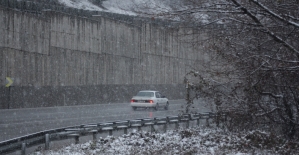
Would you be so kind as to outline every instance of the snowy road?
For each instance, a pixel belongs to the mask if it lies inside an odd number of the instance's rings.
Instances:
[[[150,109],[137,109],[137,111],[133,111],[129,105],[129,103],[98,104],[94,105],[80,106],[54,107],[43,108],[13,109],[0,110],[0,141],[2,141],[37,132],[45,130],[63,127],[79,125],[83,124],[104,122],[122,120],[127,120],[139,118],[158,117],[170,115],[177,115],[182,108],[180,107],[186,102],[183,100],[170,100],[170,104],[169,110],[160,109],[157,111]],[[204,112],[211,111],[207,108],[206,108],[200,104],[195,104],[195,108],[199,112]]]

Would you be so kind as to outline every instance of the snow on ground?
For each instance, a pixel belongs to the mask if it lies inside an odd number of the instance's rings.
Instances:
[[[103,138],[101,136],[95,144],[91,141],[83,144],[74,144],[58,150],[52,150],[36,152],[33,154],[38,155],[116,155],[129,155],[133,154],[152,155],[194,155],[225,155],[249,155],[253,154],[258,155],[258,154],[262,155],[269,154],[273,155],[280,154],[296,154],[298,151],[299,143],[292,143],[267,132],[258,131],[254,131],[247,133],[233,133],[222,129],[216,128],[197,127],[188,129],[170,130],[165,133],[138,132],[134,131],[128,134],[117,137],[110,136]]]

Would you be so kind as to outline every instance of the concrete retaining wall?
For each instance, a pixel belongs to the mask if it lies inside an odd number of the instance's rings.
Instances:
[[[147,89],[158,90],[168,97],[170,100],[177,99],[182,99],[185,94],[185,90],[183,85],[178,85],[174,84],[170,85],[161,84],[157,85],[145,85],[141,84],[137,85],[124,85],[110,84],[108,85],[103,85],[69,86],[60,86],[56,87],[48,86],[39,87],[21,86],[13,86],[9,88],[1,88],[0,91],[1,104],[0,109],[23,108],[45,107],[58,106],[65,106],[94,104],[117,103],[128,103],[128,107],[131,98],[134,94],[135,96],[139,90],[145,90]]]
[[[17,10],[13,7],[7,7],[8,5],[0,5],[0,65],[1,101],[2,108],[19,108],[87,104],[129,101],[130,97],[135,94],[137,90],[150,88],[160,90],[171,99],[184,98],[183,77],[193,64],[197,64],[208,57],[181,40],[180,33],[185,30],[170,23],[166,28],[162,21],[156,21],[145,22],[138,18],[128,17],[127,21],[122,14],[114,16],[125,20],[117,20],[107,17],[104,13],[97,16],[89,17],[47,10],[34,12],[27,11],[30,5],[25,5],[26,10],[22,9]],[[6,77],[12,77],[14,82],[11,88],[5,88]],[[17,2],[14,6],[21,6]],[[115,99],[115,93],[119,95]]]

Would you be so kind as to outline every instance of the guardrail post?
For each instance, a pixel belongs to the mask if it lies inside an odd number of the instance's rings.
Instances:
[[[188,130],[189,126],[191,117],[191,114],[188,114],[188,120],[186,122],[186,127]]]
[[[196,120],[196,125],[199,126],[200,122],[201,114],[198,113],[193,115],[194,119],[193,117],[192,120]]]
[[[166,134],[167,130],[167,123],[165,123],[164,127],[164,131]]]
[[[158,122],[157,125],[163,125],[163,130],[165,134],[167,130],[167,122],[161,121],[162,122]]]
[[[175,124],[175,129],[178,129],[179,127],[179,122],[180,118],[178,117],[171,117],[173,118],[169,117],[168,116],[168,120],[169,124]]]
[[[206,118],[206,126],[209,127],[210,126],[209,123],[209,118],[210,116]]]
[[[92,133],[93,141],[96,142],[97,136],[96,137],[96,132],[94,132]]]
[[[124,134],[128,134],[127,129],[128,128],[124,128]]]
[[[126,133],[127,135],[127,130],[128,126],[124,125],[120,126],[115,127],[118,129],[123,129],[125,135]]]
[[[21,154],[22,155],[26,155],[26,143],[22,143]]]
[[[166,132],[167,128],[167,118],[165,119],[161,118],[163,119],[159,118],[157,119],[155,120],[157,120],[156,123],[158,125],[163,125],[164,134]]]
[[[175,129],[179,129],[179,121],[178,121],[176,122],[175,123]]]
[[[104,131],[108,131],[109,132],[109,136],[112,136],[113,134],[113,127],[105,127],[100,130]]]
[[[123,129],[124,134],[127,134],[128,132],[129,121],[121,121],[114,123],[116,124],[116,128],[117,130],[122,129]]]
[[[49,134],[45,134],[45,150],[49,150],[49,145],[50,141]]]
[[[155,132],[154,124],[152,124],[151,126],[150,124],[151,132],[151,133]]]
[[[93,142],[96,143],[97,137],[97,132],[99,131],[95,130],[90,130],[92,131],[88,131],[92,133]]]
[[[216,113],[216,117],[215,115],[216,119],[215,117],[216,121],[216,126],[219,127],[219,123],[220,119],[219,121],[220,117],[219,113]]]
[[[133,128],[137,127],[139,132],[141,131],[142,123],[141,125],[142,121],[140,120],[134,120],[130,121],[130,127],[134,127]]]
[[[188,116],[191,116],[187,114],[186,116],[186,114],[181,116],[180,115],[179,121],[182,122],[186,122],[186,128],[189,128],[189,123],[190,117]]]
[[[75,144],[79,144],[79,135],[77,136],[76,134],[75,139]]]
[[[79,139],[80,135],[75,133],[74,134],[70,134],[67,136],[72,137],[74,137],[75,141],[75,144],[79,144]]]
[[[150,126],[150,129],[151,133],[155,132],[154,125],[154,123],[152,122],[147,122],[142,125],[146,126]]]

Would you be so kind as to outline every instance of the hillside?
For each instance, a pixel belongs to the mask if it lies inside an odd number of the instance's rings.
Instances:
[[[172,6],[175,4],[180,2],[180,0],[171,0],[173,1],[167,0],[164,1],[160,0],[120,0],[122,1],[116,0],[58,0],[59,3],[66,6],[81,9],[88,10],[101,11],[114,13],[130,15],[138,15],[138,12],[145,11],[143,12],[152,13],[157,13],[172,10]]]

